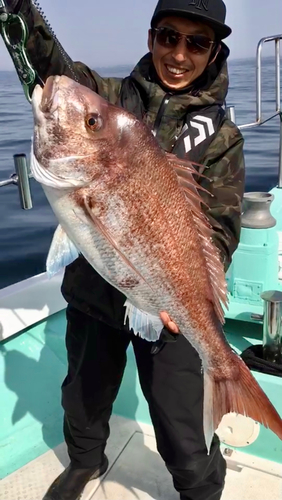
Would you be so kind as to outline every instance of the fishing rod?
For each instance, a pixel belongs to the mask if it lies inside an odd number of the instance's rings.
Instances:
[[[43,88],[45,83],[31,64],[27,51],[27,44],[29,33],[27,25],[24,19],[20,13],[16,14],[10,13],[5,0],[0,0],[0,34],[11,57],[28,102],[31,103],[33,91],[37,83]],[[14,157],[14,164],[16,172],[11,175],[9,179],[0,181],[0,187],[13,184],[18,185],[21,207],[25,210],[32,209],[32,201],[29,180],[32,177],[25,154],[16,154]],[[63,48],[46,17],[38,1],[33,0],[33,3],[44,21],[47,29],[55,42],[72,77],[76,81],[78,81],[78,77],[75,71],[73,62]]]

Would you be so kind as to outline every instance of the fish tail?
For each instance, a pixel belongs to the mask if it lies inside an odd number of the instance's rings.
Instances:
[[[206,444],[209,453],[211,444],[215,431],[220,423],[223,416],[228,413],[233,412],[249,417],[270,429],[282,440],[282,420],[272,404],[253,376],[249,369],[240,357],[232,352],[232,363],[238,366],[237,376],[233,379],[225,379],[213,376],[212,372],[208,370],[204,372],[204,432]]]

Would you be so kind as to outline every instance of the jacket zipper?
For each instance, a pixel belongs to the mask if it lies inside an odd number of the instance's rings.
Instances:
[[[157,136],[158,131],[160,127],[161,121],[166,108],[172,95],[173,94],[166,94],[163,99],[160,106],[155,120],[154,125],[152,132],[155,137]]]

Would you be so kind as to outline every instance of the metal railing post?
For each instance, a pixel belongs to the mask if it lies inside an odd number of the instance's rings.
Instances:
[[[272,36],[263,38],[262,38],[259,43],[257,47],[256,70],[256,121],[251,123],[244,124],[237,126],[241,130],[258,126],[263,124],[276,116],[280,113],[281,109],[281,95],[280,84],[281,80],[280,75],[280,40],[282,40],[282,34]],[[275,42],[275,68],[276,72],[275,76],[276,86],[276,109],[274,115],[270,116],[263,120],[262,113],[262,51],[264,44],[273,41]]]
[[[280,113],[280,138],[279,155],[279,166],[278,183],[278,188],[282,188],[282,113]]]

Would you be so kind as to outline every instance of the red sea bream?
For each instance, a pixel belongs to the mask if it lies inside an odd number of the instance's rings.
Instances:
[[[102,276],[126,296],[125,313],[134,332],[149,340],[156,340],[161,330],[160,314],[166,312],[201,357],[204,381],[204,409],[203,428],[208,452],[215,429],[224,414],[232,411],[249,416],[272,430],[282,439],[282,420],[240,357],[234,353],[225,338],[222,325],[224,321],[222,304],[226,304],[226,287],[224,271],[218,251],[212,242],[212,230],[202,210],[197,182],[193,179],[193,166],[164,153],[147,127],[128,112],[109,103],[89,89],[65,77],[49,77],[43,91],[38,85],[33,93],[34,133],[32,159],[32,174],[41,184],[60,225],[55,234],[48,258],[48,268],[51,273],[69,263],[80,252]]]

